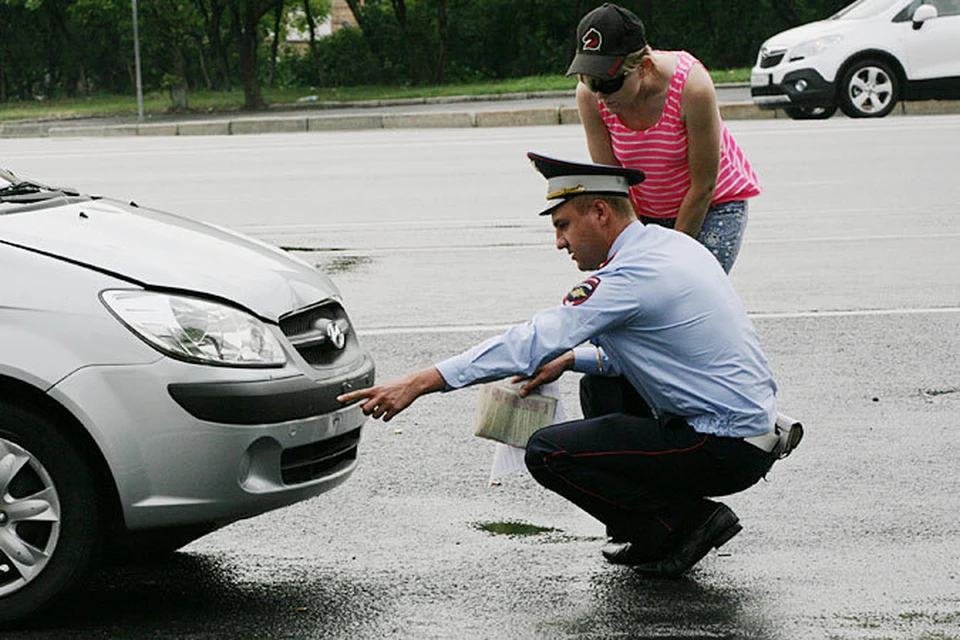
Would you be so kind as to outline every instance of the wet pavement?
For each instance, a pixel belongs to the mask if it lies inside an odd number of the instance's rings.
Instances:
[[[960,159],[960,117],[932,116],[865,123],[836,118],[824,123],[741,122],[730,125],[764,182],[765,193],[752,204],[747,240],[732,277],[754,321],[780,384],[780,406],[808,427],[800,448],[752,489],[724,500],[740,515],[745,530],[680,580],[650,579],[601,559],[602,526],[521,474],[489,486],[492,445],[471,435],[477,389],[425,397],[391,423],[367,423],[358,470],[343,486],[314,500],[229,526],[188,546],[161,564],[106,568],[55,611],[4,638],[282,637],[291,638],[555,638],[664,637],[699,638],[960,638],[960,495],[958,488],[960,385]],[[240,139],[0,141],[5,166],[28,175],[72,182],[237,228],[285,247],[333,275],[383,381],[452,354],[558,300],[581,276],[553,246],[549,224],[536,216],[544,185],[521,156],[528,148],[575,159],[586,153],[577,127],[538,127],[497,131],[458,130],[255,136]],[[560,389],[567,412],[577,414],[576,376],[565,376]]]

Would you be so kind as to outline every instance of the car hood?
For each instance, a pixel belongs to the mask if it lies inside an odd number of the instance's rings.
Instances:
[[[763,43],[763,47],[770,49],[788,49],[802,43],[822,37],[834,35],[843,35],[852,29],[859,26],[862,21],[852,20],[823,20],[792,28],[777,34]]]
[[[10,212],[0,216],[0,241],[39,252],[115,275],[150,288],[174,289],[209,295],[239,304],[266,320],[275,321],[285,313],[340,294],[330,279],[304,262],[275,247],[231,231],[171,214],[103,199],[74,201],[56,206],[32,206],[27,210]]]

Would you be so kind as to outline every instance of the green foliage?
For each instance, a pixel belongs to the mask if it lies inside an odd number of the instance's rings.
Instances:
[[[190,92],[243,86],[249,92],[251,80],[272,87],[349,87],[362,85],[427,86],[454,83],[469,83],[563,73],[574,53],[576,25],[582,15],[600,4],[601,0],[371,0],[358,4],[360,29],[347,28],[298,48],[282,45],[288,32],[309,33],[308,14],[315,24],[330,13],[330,0],[309,0],[309,11],[304,11],[304,0],[143,0],[139,1],[141,70],[145,92],[170,88],[170,77],[182,78]],[[127,0],[0,0],[0,103],[115,93],[133,95],[135,88],[131,1]],[[620,0],[644,20],[652,46],[663,49],[687,49],[696,55],[710,68],[750,67],[762,40],[785,28],[828,16],[847,4],[847,0],[670,0]],[[260,16],[254,28],[232,22],[244,15]],[[283,6],[279,37],[274,41],[275,11],[275,7]],[[240,45],[255,38],[256,59]]]
[[[763,41],[775,34],[793,26],[828,17],[853,0],[763,0],[747,2],[709,2],[705,0],[674,0],[670,2],[655,2],[651,0],[625,0],[620,4],[635,12],[646,23],[648,40],[656,49],[686,49],[699,58],[709,68],[728,68],[752,64]]]
[[[368,42],[357,28],[347,28],[339,30],[318,43],[316,61],[306,57],[306,62],[312,65],[311,73],[315,73],[313,85],[326,87],[371,85],[382,84],[385,75],[381,66],[370,49]]]

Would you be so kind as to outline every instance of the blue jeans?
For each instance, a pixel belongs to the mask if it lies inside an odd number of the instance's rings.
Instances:
[[[748,216],[748,204],[746,200],[738,200],[711,206],[707,211],[697,239],[717,258],[725,272],[729,273],[737,257],[742,244]],[[673,228],[677,218],[655,219],[641,216],[641,221],[647,224],[651,223]]]

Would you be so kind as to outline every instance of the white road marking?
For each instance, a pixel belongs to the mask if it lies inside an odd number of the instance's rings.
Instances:
[[[777,312],[756,312],[747,314],[754,319],[787,319],[849,317],[869,317],[903,315],[945,314],[960,313],[960,307],[930,307],[926,308],[874,309],[852,310]],[[474,324],[472,325],[458,325],[378,327],[357,330],[359,336],[423,335],[428,334],[454,334],[484,332],[493,334],[504,332],[515,324]]]

